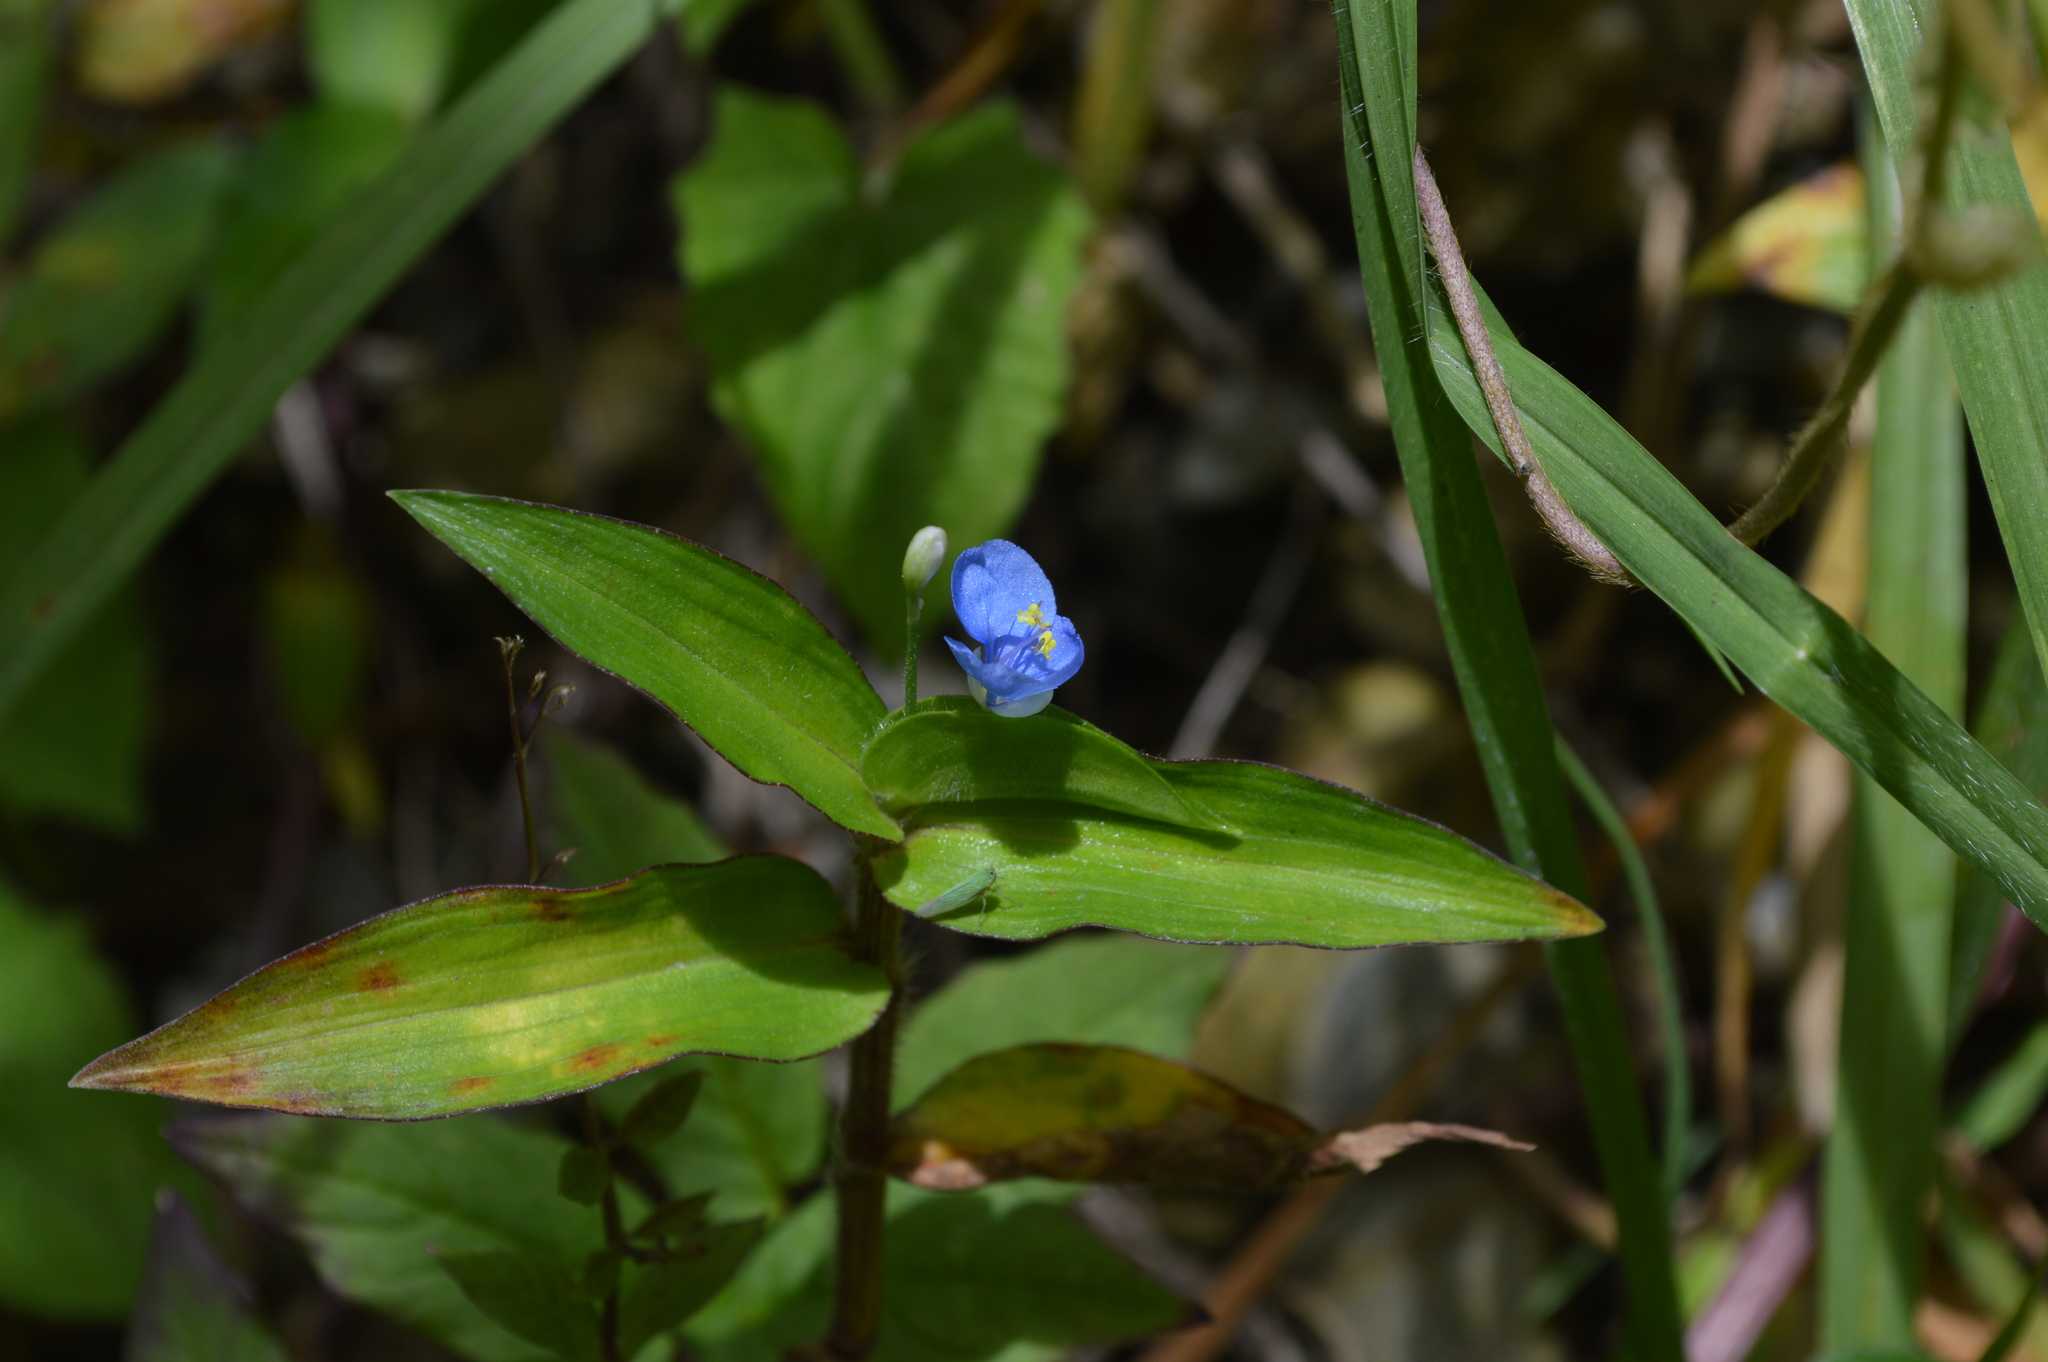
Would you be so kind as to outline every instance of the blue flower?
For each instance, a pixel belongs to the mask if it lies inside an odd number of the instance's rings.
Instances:
[[[992,712],[1007,718],[1036,714],[1048,704],[1055,689],[1073,676],[1084,662],[1085,648],[1071,621],[1058,615],[1051,583],[1029,553],[1005,540],[990,540],[960,554],[951,577],[954,609],[964,629],[980,645],[974,648],[947,637],[946,642],[967,675],[974,698]]]

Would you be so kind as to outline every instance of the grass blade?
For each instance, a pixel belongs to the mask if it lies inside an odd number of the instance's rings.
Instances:
[[[205,353],[49,530],[0,592],[0,710],[4,714],[67,639],[98,610],[264,422],[279,395],[314,365],[521,152],[639,47],[657,19],[650,0],[568,0],[537,27],[312,244],[235,331]]]
[[[1393,0],[1342,0],[1336,5],[1346,156],[1361,265],[1396,442],[1451,656],[1504,834],[1515,861],[1569,893],[1584,894],[1583,874],[1526,627],[1466,433],[1428,360],[1428,294],[1413,177],[1415,20],[1413,5]],[[1562,1004],[1605,1178],[1620,1224],[1619,1254],[1630,1300],[1624,1351],[1644,1362],[1677,1362],[1683,1356],[1666,1212],[1608,962],[1598,940],[1549,944],[1546,954]]]

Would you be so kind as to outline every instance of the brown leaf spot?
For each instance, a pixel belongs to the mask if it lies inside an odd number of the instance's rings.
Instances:
[[[358,992],[386,991],[397,987],[402,981],[397,969],[388,962],[382,961],[358,972],[355,979],[355,985]]]
[[[666,1049],[677,1043],[681,1038],[675,1035],[657,1035],[648,1038],[643,1044],[645,1049],[656,1050]]]
[[[536,897],[532,902],[532,910],[536,919],[545,922],[556,922],[565,921],[573,916],[571,909],[560,898],[551,895]]]
[[[459,1098],[473,1096],[492,1087],[497,1080],[494,1076],[482,1075],[458,1079],[450,1084],[450,1095]]]
[[[591,1073],[609,1068],[618,1058],[619,1046],[612,1044],[601,1044],[587,1049],[573,1056],[567,1063],[572,1071],[582,1073]]]
[[[291,953],[278,963],[282,964],[310,969],[325,963],[333,951],[332,945],[327,940],[319,940],[309,944]]]
[[[38,625],[45,623],[54,612],[56,604],[55,598],[50,596],[42,596],[32,602],[30,608],[30,615],[33,622]]]

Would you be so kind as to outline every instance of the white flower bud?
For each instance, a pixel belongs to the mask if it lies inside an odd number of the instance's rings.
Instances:
[[[947,555],[948,541],[945,530],[933,524],[920,530],[912,537],[903,559],[902,576],[905,587],[912,592],[922,592],[943,563]]]

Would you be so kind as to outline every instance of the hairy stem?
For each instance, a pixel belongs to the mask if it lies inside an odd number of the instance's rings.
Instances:
[[[1445,205],[1421,148],[1416,147],[1413,162],[1419,212],[1456,323],[1508,460],[1546,526],[1574,557],[1598,579],[1617,584],[1635,584],[1632,575],[1571,511],[1538,462],[1514,405]]]
[[[916,702],[917,692],[922,598],[922,589],[906,588],[906,625],[904,667],[904,691],[902,704],[906,709]]]
[[[870,1355],[878,1337],[881,1309],[886,1180],[884,1171],[891,1110],[891,1081],[902,996],[901,911],[884,897],[874,879],[871,860],[874,844],[866,838],[856,862],[856,902],[853,929],[856,958],[880,967],[892,986],[890,1000],[875,1025],[851,1044],[849,1089],[840,1116],[837,1163],[833,1174],[837,1206],[835,1300],[825,1351],[833,1358],[856,1362]]]

